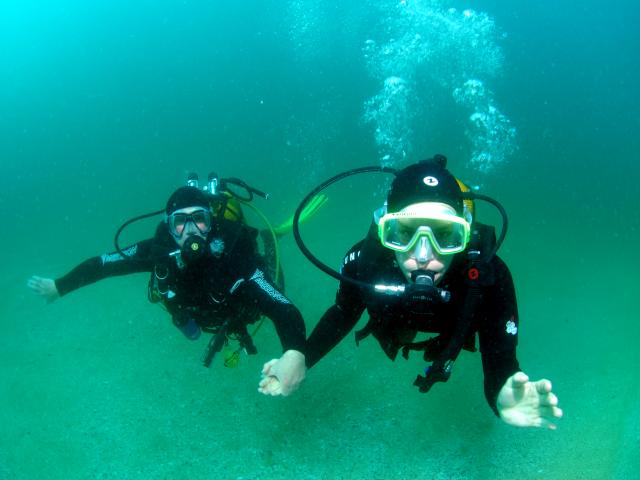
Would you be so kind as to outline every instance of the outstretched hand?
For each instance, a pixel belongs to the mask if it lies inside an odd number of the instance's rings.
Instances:
[[[301,352],[294,350],[289,350],[284,353],[280,359],[274,359],[264,364],[262,371],[262,378],[259,384],[258,391],[266,395],[279,396],[277,395],[287,396],[294,392],[305,378],[306,374],[305,357]]]
[[[518,372],[508,378],[498,395],[497,402],[497,408],[502,420],[511,425],[522,427],[543,427],[551,429],[556,429],[555,421],[563,416],[562,410],[558,407],[558,398],[552,391],[552,383],[548,380],[544,379],[533,382],[529,381],[529,377],[524,372]]]
[[[51,303],[60,297],[59,293],[54,280],[49,278],[45,278],[37,276],[32,276],[27,282],[27,287],[34,293],[44,298],[47,303]]]

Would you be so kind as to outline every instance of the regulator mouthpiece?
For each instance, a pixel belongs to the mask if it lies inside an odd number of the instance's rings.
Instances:
[[[420,270],[411,272],[411,280],[414,282],[411,286],[407,293],[410,301],[416,301],[442,303],[446,303],[450,300],[451,296],[450,292],[440,288],[436,287],[434,281],[435,273],[430,271]]]
[[[185,241],[180,252],[182,261],[188,265],[196,262],[205,257],[209,250],[206,241],[201,237],[197,235],[190,235]]]

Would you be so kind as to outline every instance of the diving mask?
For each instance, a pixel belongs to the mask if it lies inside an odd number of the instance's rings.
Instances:
[[[179,210],[171,214],[166,217],[167,224],[171,233],[177,237],[181,237],[187,227],[188,223],[192,223],[200,234],[207,235],[211,229],[212,221],[212,217],[211,212],[207,209],[198,209],[190,212],[186,212]]]
[[[464,251],[470,239],[470,224],[464,219],[458,216],[452,207],[444,203],[427,202],[409,205],[398,212],[384,214],[378,221],[378,235],[383,246],[392,250],[400,252],[406,252],[412,249],[421,238],[427,238],[435,251],[442,255],[450,255]]]

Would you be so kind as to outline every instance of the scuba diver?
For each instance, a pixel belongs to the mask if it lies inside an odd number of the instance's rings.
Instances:
[[[366,167],[337,175],[314,190],[304,199],[294,217],[294,236],[303,253],[320,269],[340,280],[335,302],[323,315],[307,340],[306,364],[309,369],[331,351],[355,326],[366,308],[369,315],[369,323],[355,334],[357,344],[370,334],[376,339],[387,356],[394,361],[399,352],[407,359],[411,351],[420,352],[428,365],[423,375],[418,375],[413,384],[422,392],[428,392],[436,382],[447,381],[461,349],[476,351],[476,333],[479,339],[484,375],[484,392],[489,406],[505,423],[517,426],[535,426],[556,429],[555,421],[563,415],[549,380],[531,381],[521,370],[516,356],[519,322],[514,285],[508,266],[495,254],[506,234],[507,216],[501,205],[489,197],[473,192],[447,170],[445,156],[437,155],[397,171],[386,167]],[[391,173],[395,175],[384,206],[374,213],[374,220],[366,237],[351,248],[345,256],[338,273],[312,255],[300,237],[297,221],[306,203],[329,185],[350,175],[372,171]],[[503,216],[502,230],[497,240],[493,227],[475,221],[475,200],[484,200],[495,206]],[[437,334],[424,340],[417,340],[418,333]]]
[[[225,366],[235,366],[242,351],[251,354],[258,353],[247,326],[261,321],[263,315],[271,319],[281,342],[283,355],[268,362],[263,367],[262,380],[280,395],[288,395],[296,389],[305,376],[304,348],[305,344],[305,326],[299,310],[282,292],[282,278],[277,257],[277,238],[286,233],[292,222],[260,232],[246,223],[241,205],[249,205],[254,193],[267,198],[265,194],[236,178],[220,179],[212,172],[205,187],[199,189],[197,175],[191,174],[186,186],[180,187],[169,197],[165,209],[131,219],[121,226],[115,237],[115,251],[85,260],[65,275],[56,279],[33,276],[28,281],[28,287],[49,302],[87,285],[109,277],[141,272],[150,272],[148,295],[150,301],[164,306],[171,316],[175,326],[190,340],[198,339],[203,331],[212,334],[201,361],[208,368],[215,354],[225,348]],[[154,237],[120,249],[118,238],[123,229],[132,222],[163,213],[165,218],[157,225]],[[309,215],[324,202],[324,197],[305,212]],[[262,238],[265,255],[259,255],[258,236]],[[230,341],[237,341],[238,349],[230,349]],[[238,186],[244,194],[237,193]]]

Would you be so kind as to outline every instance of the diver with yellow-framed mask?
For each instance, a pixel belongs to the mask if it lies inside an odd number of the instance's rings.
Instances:
[[[357,344],[370,335],[376,339],[387,356],[394,361],[400,351],[406,359],[412,351],[419,351],[428,364],[423,374],[416,377],[414,384],[422,392],[428,392],[436,383],[448,381],[461,350],[476,351],[476,336],[482,357],[485,396],[491,409],[506,423],[517,426],[539,426],[554,429],[562,413],[550,382],[545,379],[533,381],[521,370],[516,355],[519,325],[519,318],[513,281],[507,265],[495,254],[506,236],[507,216],[502,205],[492,198],[472,191],[446,169],[446,157],[437,155],[399,170],[386,167],[366,167],[345,172],[331,178],[312,191],[301,203],[294,219],[294,236],[303,253],[320,269],[340,281],[334,304],[322,316],[307,340],[306,362],[309,369],[322,359],[354,328],[364,311],[368,311],[369,321],[355,336]],[[304,244],[295,220],[306,204],[328,186],[352,175],[370,172],[391,173],[394,177],[385,204],[374,212],[372,224],[366,237],[354,245],[345,255],[339,271],[335,271],[316,258]],[[475,202],[479,200],[486,201],[498,209],[502,217],[502,227],[497,239],[493,228],[476,220]]]

